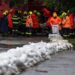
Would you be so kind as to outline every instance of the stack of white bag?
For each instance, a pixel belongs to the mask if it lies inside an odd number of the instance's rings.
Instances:
[[[47,42],[41,42],[43,41],[36,43],[30,43],[27,45],[22,46],[24,47],[19,47],[11,49],[6,52],[0,53],[0,75],[19,75],[19,73],[20,73],[26,69],[26,68],[31,67],[39,63],[40,62],[41,62],[47,59],[50,59],[51,54],[56,53],[56,52],[65,50],[73,48],[73,47],[68,41],[64,41],[63,39],[59,40],[54,41],[53,39],[53,42],[45,43]]]

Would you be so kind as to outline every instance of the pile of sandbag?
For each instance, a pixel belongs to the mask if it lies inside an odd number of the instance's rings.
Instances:
[[[51,58],[51,54],[56,53],[56,52],[65,50],[73,48],[72,43],[71,45],[68,41],[64,41],[62,38],[61,40],[55,41],[53,40],[52,42],[48,42],[48,43],[42,41],[37,43],[30,43],[27,45],[25,45],[22,47],[13,48],[9,50],[6,52],[0,53],[0,75],[19,75],[20,72],[21,74],[21,72],[26,70],[26,69],[35,65],[38,64],[38,63]]]

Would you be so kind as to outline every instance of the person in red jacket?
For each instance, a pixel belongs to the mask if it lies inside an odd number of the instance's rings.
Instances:
[[[74,16],[73,18],[74,28],[74,32],[73,30],[74,34],[74,38],[75,36],[75,14],[72,16]]]
[[[48,8],[44,7],[43,8],[41,12],[42,15],[41,16],[42,20],[41,20],[44,24],[46,22],[51,15],[50,10],[49,12]]]
[[[72,27],[71,20],[68,14],[64,16],[62,20],[63,30],[63,36],[66,37],[70,37],[70,30]]]
[[[29,12],[27,16],[26,23],[26,34],[27,36],[31,36],[32,34],[32,28],[33,24],[31,15],[32,13],[33,12]]]
[[[75,27],[75,13],[74,15],[74,29]]]
[[[54,29],[52,28],[55,26],[59,27],[58,28],[58,33],[60,29],[61,31],[60,23],[61,25],[61,21],[60,17],[58,17],[56,12],[53,12],[53,16],[51,17],[49,21],[50,24],[53,32]],[[53,33],[55,33],[54,31]],[[56,31],[57,31],[57,30],[56,29]]]
[[[39,27],[39,25],[38,18],[35,12],[33,12],[31,16],[33,24],[33,33],[34,35],[38,33],[40,25]]]
[[[74,17],[73,13],[70,13],[69,16],[71,25],[70,30],[70,36],[73,37],[74,33]]]
[[[7,17],[9,30],[9,33],[12,34],[13,24],[12,19],[12,15],[10,11]]]
[[[3,16],[3,15],[0,9],[0,20]]]
[[[42,8],[44,9],[42,10],[44,14],[44,16],[48,17],[49,19],[50,15],[50,11],[46,8]]]

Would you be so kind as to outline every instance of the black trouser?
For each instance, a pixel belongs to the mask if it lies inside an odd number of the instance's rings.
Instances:
[[[20,24],[19,29],[20,34],[24,34],[26,32],[26,28],[25,25],[21,25]]]
[[[63,30],[59,30],[60,35],[63,36]]]
[[[70,29],[70,37],[73,38],[75,37],[75,29]]]
[[[38,32],[40,32],[40,28],[33,28],[33,35],[37,35]]]
[[[32,33],[32,27],[26,27],[26,35],[31,35]]]
[[[51,33],[52,32],[51,27],[48,26],[47,28],[49,33]]]
[[[74,29],[70,29],[70,34],[73,35],[74,31]]]
[[[73,31],[75,35],[75,27],[73,30]]]
[[[64,35],[68,36],[70,33],[70,28],[63,28],[62,31],[63,31],[63,35]]]
[[[18,34],[19,26],[20,25],[14,24],[13,26],[13,30],[12,31],[13,35],[17,35]]]
[[[12,28],[8,28],[9,30],[9,34],[12,34]]]

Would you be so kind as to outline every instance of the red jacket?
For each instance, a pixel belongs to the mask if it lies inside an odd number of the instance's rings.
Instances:
[[[50,17],[50,12],[47,8],[43,8],[43,10],[42,10],[44,14],[44,16],[49,17]]]
[[[58,16],[57,18],[51,17],[49,22],[50,22],[51,25],[60,25],[61,24],[61,20]]]
[[[71,25],[71,29],[74,29],[74,18],[73,14],[70,14],[69,16]]]
[[[70,30],[71,26],[71,21],[69,16],[66,16],[66,18],[63,18],[62,22],[63,26],[63,28],[69,28]]]
[[[31,16],[27,16],[26,23],[26,27],[32,27],[33,25],[32,19]]]
[[[49,22],[51,26],[54,25],[58,25],[59,26],[59,30],[61,30],[63,28],[59,25],[61,24],[61,20],[60,17],[57,16],[56,18],[52,17],[50,18]]]
[[[9,12],[9,15],[7,16],[8,22],[8,27],[12,29],[13,27],[12,16]]]
[[[36,14],[32,14],[31,17],[32,17],[33,27],[34,29],[39,28],[39,24],[38,19]]]
[[[74,25],[74,29],[75,27],[75,13],[74,16],[74,20],[73,18]]]
[[[0,11],[0,20],[3,16],[1,12]]]

